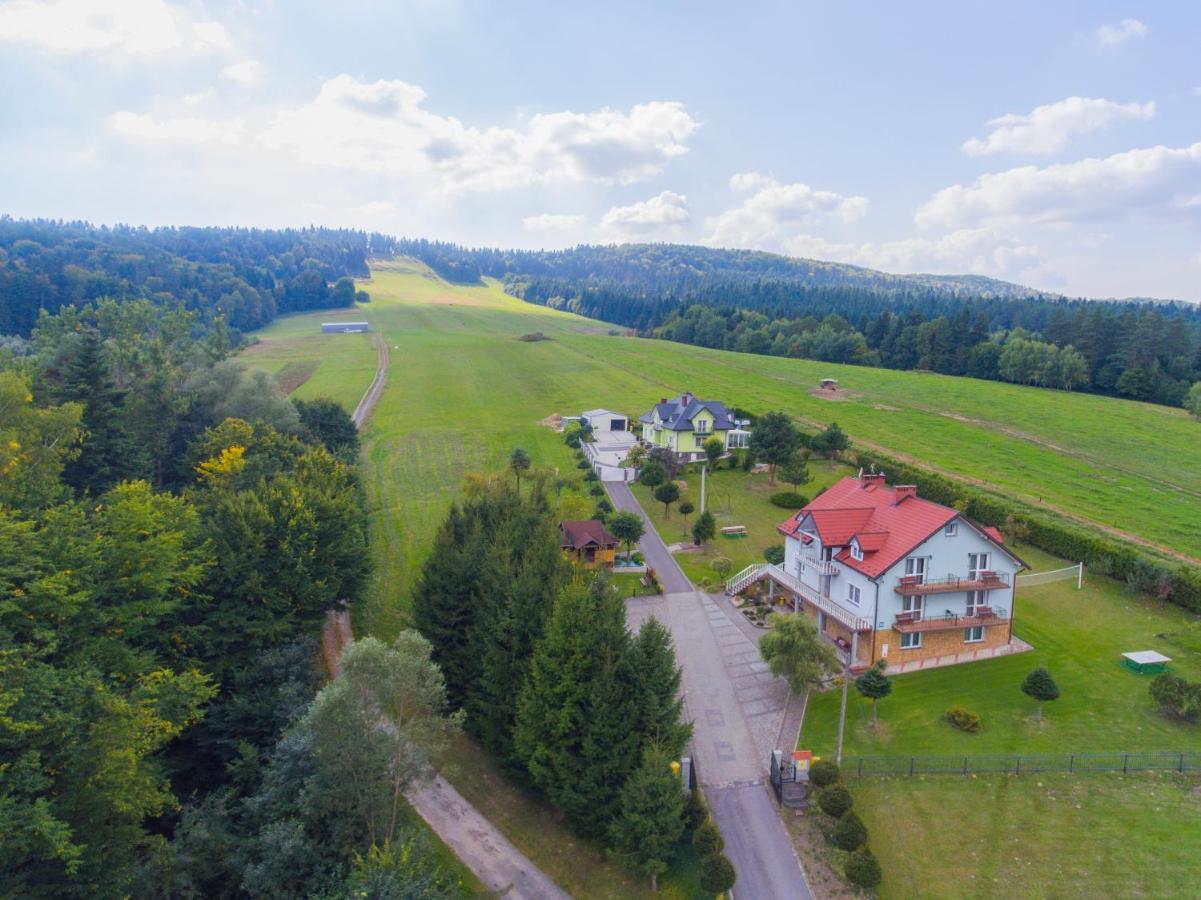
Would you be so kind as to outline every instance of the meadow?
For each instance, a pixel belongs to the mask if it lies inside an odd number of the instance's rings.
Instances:
[[[388,386],[362,440],[375,572],[370,596],[355,612],[356,632],[389,636],[406,623],[409,593],[431,538],[468,472],[499,471],[515,446],[526,448],[536,466],[575,470],[570,452],[543,418],[600,406],[638,415],[659,398],[686,389],[756,412],[782,408],[808,424],[838,421],[861,446],[880,447],[1013,498],[1055,506],[1085,521],[1121,529],[1190,557],[1201,557],[1201,529],[1196,529],[1201,427],[1178,411],[1132,402],[950,377],[743,355],[610,334],[605,324],[516,301],[495,285],[449,286],[415,263],[378,263],[365,287],[373,299],[355,310],[280,318],[245,355],[250,363],[299,383],[298,396],[330,395],[352,409],[375,372],[375,352],[366,336],[320,334],[319,323],[339,315],[367,318],[391,346]],[[1054,878],[1064,894],[1109,893],[1108,885],[1146,885],[1143,896],[1169,894],[1188,864],[1178,828],[1197,834],[1196,795],[1174,781],[1092,776],[1065,785],[1049,776],[1038,779],[856,781],[855,795],[887,874],[884,896],[1045,896]],[[847,752],[913,752],[1029,749],[1197,746],[1196,736],[1158,717],[1146,694],[1147,681],[1118,668],[1118,652],[1156,647],[1179,659],[1177,671],[1199,675],[1196,622],[1177,609],[1133,596],[1114,582],[1089,578],[1084,593],[1063,582],[1032,588],[1018,596],[1018,633],[1036,646],[1031,654],[899,677],[894,695],[881,704],[882,731],[868,733],[866,703],[853,706]],[[540,804],[501,791],[484,766],[454,779],[471,799],[500,818],[505,832],[549,872],[570,871],[571,841]],[[749,489],[709,494],[721,524],[776,523],[788,513],[769,505],[762,476],[753,476]],[[1049,663],[1064,692],[1040,728],[1030,722],[1031,704],[1017,688],[1025,671]],[[986,718],[978,735],[953,734],[936,719],[953,698],[968,703]],[[758,525],[751,538],[718,545],[739,569],[778,537]],[[811,709],[804,736],[817,749],[831,746],[831,702],[819,696]],[[838,402],[812,395],[811,388],[825,376],[838,378],[850,394]],[[807,496],[840,473],[817,462]],[[709,569],[703,555],[680,560],[693,576]],[[1036,570],[1059,564],[1023,547]],[[524,343],[518,337],[537,330],[551,340]],[[682,525],[673,509],[665,537]],[[1130,866],[1115,865],[1129,841]],[[745,487],[747,475],[731,471],[727,477]]]

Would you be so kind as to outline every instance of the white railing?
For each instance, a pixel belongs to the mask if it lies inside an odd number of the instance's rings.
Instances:
[[[726,592],[731,595],[738,593],[754,582],[767,577],[796,594],[804,600],[853,630],[860,631],[871,631],[872,626],[870,621],[843,607],[825,595],[819,593],[796,577],[786,572],[782,567],[766,563],[750,565],[726,582]]]
[[[819,574],[831,576],[835,576],[840,573],[840,569],[833,561],[824,559],[814,554],[807,554],[802,558],[805,564],[815,569]]]

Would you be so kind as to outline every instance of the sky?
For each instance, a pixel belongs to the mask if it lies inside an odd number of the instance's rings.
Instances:
[[[668,241],[765,250],[905,272],[989,275],[1068,295],[1201,297],[1201,2],[931,2],[553,2],[433,0],[0,0],[0,214],[154,225],[346,226],[475,245],[534,248],[634,241]]]

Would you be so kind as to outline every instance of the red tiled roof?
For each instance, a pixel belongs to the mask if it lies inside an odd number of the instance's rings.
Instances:
[[[913,496],[905,496],[897,503],[897,490],[884,485],[882,479],[848,477],[839,481],[783,524],[778,530],[789,535],[795,535],[800,522],[810,515],[823,546],[846,546],[856,535],[863,551],[863,560],[852,559],[846,550],[835,556],[840,562],[875,579],[959,514],[956,510]]]
[[[616,537],[609,533],[600,520],[565,520],[560,523],[560,539],[562,548],[581,549],[591,544],[601,547],[616,547],[619,543]]]
[[[998,529],[992,526],[983,526],[981,529],[985,534],[999,544],[1004,544],[1004,537]]]

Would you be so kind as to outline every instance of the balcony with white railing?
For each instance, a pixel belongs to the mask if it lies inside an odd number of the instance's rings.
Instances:
[[[852,630],[861,632],[872,630],[871,622],[806,584],[796,577],[788,573],[780,566],[763,563],[749,566],[728,580],[726,584],[726,593],[732,595],[737,594],[753,583],[764,578],[769,578]]]
[[[1007,608],[995,606],[975,606],[967,613],[963,615],[949,611],[941,615],[929,615],[922,611],[902,612],[896,614],[894,629],[900,633],[905,633],[965,629],[974,627],[1004,624],[1009,620]]]
[[[805,554],[802,558],[805,565],[812,568],[821,575],[830,576],[837,576],[840,572],[839,567],[831,560],[825,560],[815,554]]]

